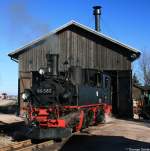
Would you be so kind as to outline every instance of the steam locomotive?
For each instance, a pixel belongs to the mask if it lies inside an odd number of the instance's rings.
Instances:
[[[30,127],[30,131],[29,136],[32,139],[56,139],[66,137],[71,135],[75,131],[79,131],[84,128],[88,127],[89,125],[93,125],[101,122],[105,120],[105,112],[110,111],[111,113],[111,80],[110,76],[105,73],[98,70],[92,69],[86,69],[79,66],[73,66],[67,67],[69,62],[65,61],[64,64],[66,67],[64,71],[58,71],[59,54],[46,54],[47,63],[47,67],[38,69],[40,71],[32,71],[32,85],[31,89],[25,89],[22,95],[22,99],[27,103],[27,115],[26,119],[28,127]]]

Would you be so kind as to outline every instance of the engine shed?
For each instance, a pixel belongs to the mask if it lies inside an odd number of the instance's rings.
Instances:
[[[132,105],[133,107],[132,98],[132,74],[131,63],[135,60],[140,56],[140,52],[137,50],[120,42],[109,37],[97,31],[90,28],[79,23],[74,21],[70,21],[70,22],[58,28],[44,36],[10,53],[9,52],[9,57],[14,61],[18,62],[19,67],[18,90],[18,96],[20,111],[24,110],[25,104],[21,99],[21,95],[24,91],[24,89],[32,87],[32,80],[30,71],[38,71],[40,67],[46,67],[46,59],[45,57],[47,52],[59,54],[59,70],[62,71],[66,68],[65,63],[67,60],[69,66],[81,66],[82,68],[97,69],[103,72],[108,73],[111,77],[111,87],[112,107],[114,115],[118,115],[122,117],[133,117]]]

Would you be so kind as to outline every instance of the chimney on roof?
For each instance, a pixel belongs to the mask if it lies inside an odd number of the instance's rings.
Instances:
[[[95,17],[95,30],[99,32],[101,31],[100,26],[100,22],[101,8],[103,7],[99,6],[95,6],[93,7],[94,11],[93,9],[93,14]]]

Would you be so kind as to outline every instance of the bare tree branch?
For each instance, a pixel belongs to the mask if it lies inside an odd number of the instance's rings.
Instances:
[[[144,82],[145,87],[146,86],[150,86],[150,52],[149,52],[145,50],[144,50],[141,57],[140,62],[140,66],[143,76],[144,80],[143,78]]]

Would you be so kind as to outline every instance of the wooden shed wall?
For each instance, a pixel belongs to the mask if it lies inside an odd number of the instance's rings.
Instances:
[[[109,45],[104,43],[103,40],[98,39],[98,37],[88,34],[87,32],[81,31],[77,29],[67,29],[63,31],[58,33],[58,34],[53,36],[47,40],[43,41],[31,48],[30,48],[19,56],[19,70],[24,72],[29,71],[34,71],[38,70],[41,66],[46,66],[46,61],[45,54],[49,51],[54,53],[58,53],[60,54],[59,61],[59,69],[63,71],[63,63],[67,60],[68,60],[70,65],[80,65],[84,68],[98,68],[101,70],[130,70],[131,68],[131,63],[126,54],[122,54],[123,50],[119,50],[115,47],[116,48],[111,49]]]
[[[19,114],[23,117],[27,116],[25,115],[27,108],[27,103],[23,101],[21,96],[25,89],[30,89],[32,85],[32,76],[31,72],[20,72],[19,75],[20,73],[20,77],[18,81],[19,82],[18,84],[19,88],[18,99],[18,103],[20,110],[19,108],[20,112],[19,110],[20,113]]]

